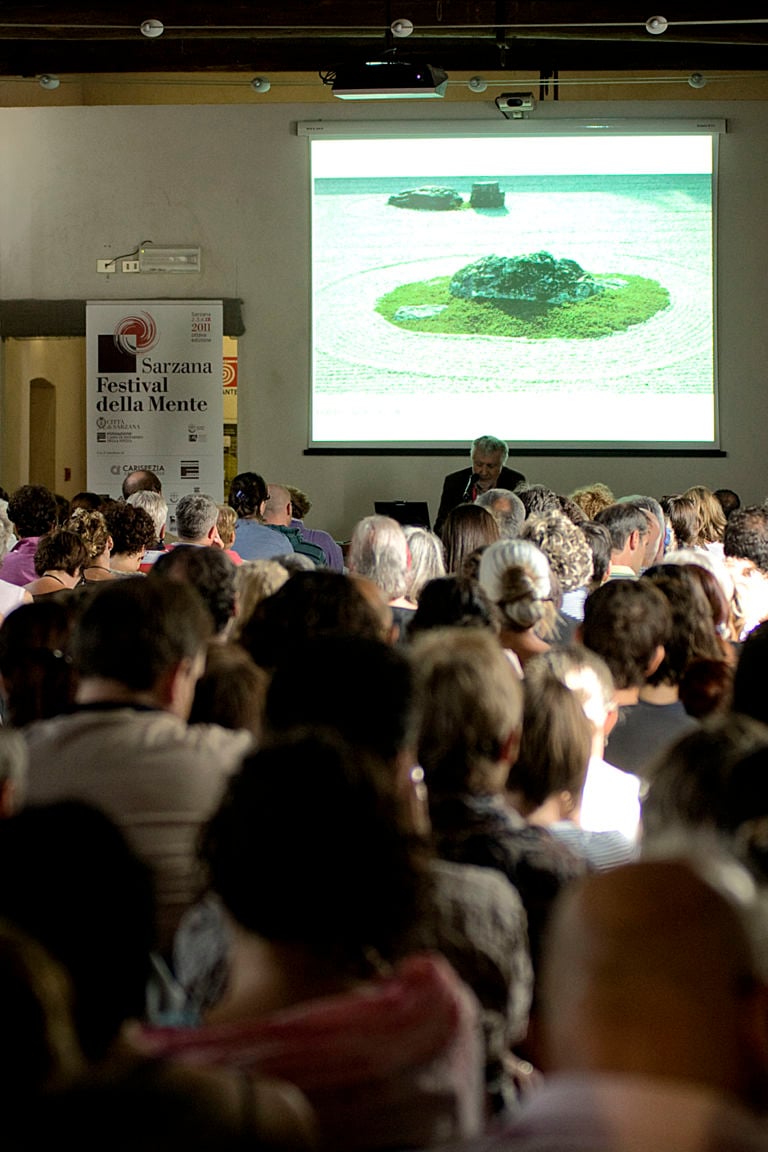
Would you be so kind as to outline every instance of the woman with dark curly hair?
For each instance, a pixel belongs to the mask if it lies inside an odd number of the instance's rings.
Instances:
[[[110,570],[116,574],[137,575],[146,550],[155,542],[155,527],[151,518],[144,509],[120,502],[115,502],[102,508],[109,533],[113,541],[113,547],[110,559]]]
[[[25,586],[27,591],[34,597],[60,592],[64,589],[71,589],[81,582],[83,568],[88,558],[87,548],[78,535],[66,529],[57,529],[40,538],[34,558],[35,568],[38,578]]]

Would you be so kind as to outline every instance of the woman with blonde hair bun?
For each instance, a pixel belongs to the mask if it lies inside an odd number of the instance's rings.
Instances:
[[[559,592],[547,558],[541,550],[529,540],[499,540],[490,546],[481,555],[478,577],[481,588],[499,611],[501,619],[501,640],[503,647],[517,656],[522,664],[531,656],[547,650],[557,628],[557,613],[553,599]],[[506,576],[512,569],[516,570],[512,576]]]

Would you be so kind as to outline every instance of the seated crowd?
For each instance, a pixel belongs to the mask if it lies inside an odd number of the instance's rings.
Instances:
[[[768,506],[741,507],[736,494],[696,485],[668,497],[616,496],[601,482],[562,495],[539,483],[489,489],[474,466],[446,480],[438,534],[376,515],[358,521],[345,550],[327,533],[303,525],[311,503],[302,491],[246,471],[233,479],[225,506],[197,492],[168,507],[153,473],[130,473],[119,501],[81,492],[69,505],[41,486],[27,484],[0,502],[0,983],[5,1025],[0,1043],[7,1146],[13,1151],[68,1139],[84,1149],[312,1149],[357,1152],[445,1147],[470,1152],[706,1152],[768,1149]]]

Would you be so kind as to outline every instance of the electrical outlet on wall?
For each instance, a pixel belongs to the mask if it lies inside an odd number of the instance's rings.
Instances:
[[[96,269],[97,273],[107,274],[116,272],[117,268],[114,260],[98,259]]]
[[[139,261],[135,259],[127,259],[122,261],[122,273],[139,273],[140,269]]]

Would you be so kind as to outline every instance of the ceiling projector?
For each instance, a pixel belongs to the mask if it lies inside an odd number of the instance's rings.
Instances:
[[[449,78],[443,69],[402,60],[369,61],[358,65],[345,66],[337,69],[332,89],[334,95],[342,99],[356,100],[440,98],[444,95]]]

